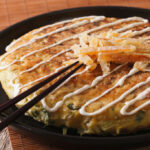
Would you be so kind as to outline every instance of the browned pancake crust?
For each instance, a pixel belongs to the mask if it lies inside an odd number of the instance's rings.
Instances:
[[[40,102],[30,111],[28,113],[37,120],[42,121],[48,124],[52,124],[58,126],[64,125],[68,127],[75,128],[81,133],[96,134],[101,134],[106,132],[119,134],[125,130],[131,132],[148,127],[149,127],[150,123],[149,116],[150,118],[150,106],[148,106],[139,112],[134,115],[128,116],[124,116],[120,114],[120,110],[126,101],[130,100],[136,96],[139,93],[149,86],[149,84],[138,89],[134,92],[130,94],[123,100],[101,114],[94,116],[88,117],[80,115],[79,110],[77,109],[74,110],[68,107],[71,103],[77,108],[80,108],[87,101],[99,95],[109,88],[115,85],[115,84],[123,75],[127,74],[132,67],[132,64],[128,64],[112,74],[106,77],[95,87],[85,91],[77,95],[67,99],[62,107],[56,112],[48,114],[48,120],[47,120],[41,116],[43,109]],[[7,82],[14,74],[18,74],[17,81],[18,83],[24,85],[28,83],[53,72],[64,64],[64,62],[68,61],[71,59],[76,59],[76,57],[72,55],[72,52],[65,53],[55,58],[49,62],[41,65],[37,68],[32,71],[24,73],[21,75],[19,75],[20,72],[30,68],[42,61],[48,59],[62,50],[69,48],[73,45],[79,43],[79,39],[72,39],[59,45],[40,52],[28,57],[21,62],[17,62],[6,69],[1,71],[0,74],[2,84],[9,96],[12,97],[13,88],[11,87],[8,88]],[[7,56],[3,61],[8,64],[14,60],[14,59],[19,58],[30,52],[34,51],[33,50],[42,48],[71,36],[101,25],[107,23],[117,20],[116,18],[107,18],[103,21],[100,21],[96,23],[89,23],[85,25],[75,28],[70,29],[54,34],[43,39],[41,39],[30,45],[19,49],[13,53]],[[59,101],[68,93],[72,92],[86,84],[90,84],[96,77],[103,74],[99,66],[92,72],[89,71],[83,74],[77,76],[73,78],[62,87],[55,92],[46,97],[46,100],[49,106],[52,107]],[[115,99],[139,82],[144,81],[150,76],[150,72],[140,72],[127,79],[124,85],[115,89],[100,99],[90,105],[86,108],[87,112],[92,112],[107,104]],[[22,40],[14,45],[12,48],[20,45],[28,41],[33,38],[32,31],[21,37]],[[57,25],[53,27],[48,28],[37,34],[40,35],[44,35],[44,34],[55,30],[58,28],[66,26],[73,23],[66,23],[61,25]],[[123,26],[136,21],[132,21],[113,26],[111,29],[117,29]],[[150,24],[149,23],[132,28],[134,30],[140,30],[146,27],[150,26]],[[25,87],[20,90],[20,94],[23,90],[24,91],[32,86],[38,82],[36,82],[33,84]],[[146,100],[144,100],[136,103],[131,107],[134,108],[138,106]],[[110,30],[110,28],[105,28],[99,31],[95,31],[98,33],[105,31]],[[150,34],[148,32],[139,36],[147,36]],[[118,65],[116,64],[111,64],[111,69]],[[38,115],[33,114],[33,111],[39,111]],[[43,91],[48,85],[42,89]],[[81,72],[84,68],[80,69]]]

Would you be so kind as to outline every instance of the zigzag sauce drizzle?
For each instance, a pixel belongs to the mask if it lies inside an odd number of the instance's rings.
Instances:
[[[54,27],[54,26],[67,23],[80,20],[80,19],[93,18],[97,16],[87,16],[85,17],[81,17],[73,19],[67,20],[66,20],[52,24],[48,25],[45,26],[40,28],[41,29],[37,29],[37,30],[32,32],[33,36],[34,35],[41,32],[42,31],[48,28]],[[21,41],[21,38],[18,39],[12,42],[6,47],[6,51],[7,51],[18,42]]]
[[[105,17],[104,16],[101,16],[97,17],[91,20],[84,20],[80,22],[76,23],[75,23],[71,25],[56,29],[56,30],[51,32],[35,38],[31,39],[30,41],[15,48],[3,55],[0,59],[1,62],[5,57],[14,52],[20,48],[25,47],[31,44],[40,39],[42,39],[46,37],[59,32],[64,31],[68,29],[75,28],[86,24],[92,22],[96,22],[102,20],[104,20]],[[66,38],[57,42],[46,47],[41,49],[35,50],[33,52],[29,53],[26,55],[25,55],[18,60],[19,59],[16,59],[12,62],[11,63],[6,65],[2,67],[0,67],[0,69],[4,69],[17,62],[21,61],[27,57],[36,53],[47,49],[58,45],[62,43],[71,39],[77,38],[79,35],[80,34],[76,34],[76,35]]]
[[[31,85],[29,84],[33,84],[46,78],[47,78],[52,75],[56,73],[60,70],[66,67],[67,66],[63,66],[58,68],[55,70],[56,71],[45,76],[39,78],[26,84],[22,86],[19,85],[21,84],[12,83],[15,81],[16,77],[14,77],[11,81],[10,79],[10,83],[9,83],[14,89],[14,97],[18,95],[21,89],[25,87]]]
[[[130,17],[132,18],[121,19],[114,22],[108,23],[100,26],[69,37],[50,45],[44,48],[36,50],[20,58],[20,60],[15,60],[9,64],[0,68],[0,69],[4,69],[8,67],[16,62],[21,61],[27,57],[36,53],[55,46],[60,44],[66,41],[77,38],[82,34],[85,33],[90,33],[104,28],[113,26],[124,22],[133,21],[143,21],[141,22],[133,23],[116,30],[114,31],[119,32],[121,32],[126,30],[143,24],[148,22],[147,20],[139,17]],[[37,40],[68,29],[75,28],[79,26],[81,26],[90,22],[94,22],[102,20],[104,20],[105,16],[90,16],[89,18],[95,17],[94,19],[88,20],[84,20],[78,23],[75,23],[71,25],[56,29],[56,30],[41,36],[32,39],[27,43],[19,46],[6,53],[5,55],[0,58],[0,62],[6,56],[20,48],[24,47],[30,44],[31,44]],[[118,102],[118,99],[112,102],[101,108],[97,111],[90,113],[88,113],[84,110],[86,106],[97,100],[99,98],[110,92],[110,91],[119,86],[123,85],[124,81],[129,77],[139,71],[137,69],[133,68],[128,74],[124,76],[119,80],[115,86],[107,90],[103,93],[97,97],[93,99],[88,101],[85,105],[81,107],[80,112],[83,115],[91,116],[100,113],[117,102]],[[42,103],[44,107],[48,110],[53,112],[57,110],[63,103],[66,99],[77,94],[79,94],[85,90],[86,90],[93,87],[101,81],[106,75],[102,76],[99,76],[95,79],[93,81],[91,85],[86,85],[79,89],[75,91],[64,96],[63,100],[60,101],[56,103],[56,104],[53,108],[49,108],[46,104],[44,100],[42,100]],[[49,61],[58,56],[66,52],[71,50],[70,48],[65,50],[64,50],[51,57],[50,59],[46,61],[42,61],[34,66],[26,70],[21,72],[20,74],[33,70],[42,64],[49,62]],[[132,100],[131,101],[130,103],[126,103],[126,104],[122,109],[122,114],[127,115],[131,113],[133,113],[133,111],[129,113],[125,112],[128,107],[130,106],[131,102],[141,99],[139,97],[145,96],[144,93],[141,93],[142,96],[140,96]],[[32,81],[20,87],[19,86],[19,90],[24,87],[34,83],[48,77],[49,76],[53,74],[53,73],[48,75],[47,75],[40,78],[34,81]],[[132,35],[133,36],[134,36],[145,33],[150,31],[150,27],[148,27],[144,29],[139,31],[134,31]],[[88,70],[87,67],[86,69],[80,72],[75,74],[69,78],[66,82],[62,84],[59,88],[69,81],[71,78],[75,76],[83,73]],[[41,28],[31,34],[36,34],[49,27],[54,26],[53,25],[49,25],[42,28]],[[135,110],[134,111],[138,110],[144,107],[147,103],[145,103],[139,107]],[[7,49],[15,44],[15,43],[11,42],[14,44],[10,44],[7,48]],[[64,68],[62,67],[58,68],[54,73],[56,72],[60,69]],[[13,81],[10,83],[13,87],[14,86]],[[56,24],[54,25],[59,24],[64,23],[62,22]],[[16,86],[18,90],[18,85],[16,85]],[[15,94],[19,91],[13,93],[15,93]],[[88,17],[83,17],[86,18]],[[79,19],[81,18],[76,18]],[[147,92],[146,90],[145,93]]]
[[[103,79],[107,76],[116,71],[125,65],[124,63],[123,65],[121,65],[117,67],[112,71],[108,74],[107,74],[100,76],[96,77],[92,82],[91,85],[85,85],[79,89],[75,90],[75,91],[68,94],[64,96],[62,100],[56,103],[54,107],[52,108],[48,107],[45,102],[45,99],[42,100],[43,107],[48,111],[51,112],[57,111],[63,104],[66,99],[81,93],[86,90],[94,87]]]
[[[85,108],[90,104],[94,102],[100,98],[107,94],[111,91],[117,87],[119,87],[123,85],[125,80],[129,77],[133,75],[139,71],[135,68],[131,69],[129,73],[126,75],[125,75],[120,79],[119,80],[113,87],[106,90],[105,92],[98,96],[88,101],[83,105],[79,111],[81,112],[79,113],[85,116],[91,116],[96,115],[101,113],[118,102],[118,99],[113,101],[94,112],[89,113],[85,111]],[[121,95],[120,97],[122,97]]]
[[[60,108],[63,104],[65,100],[66,99],[62,98],[64,99],[56,103],[54,107],[50,108],[49,105],[48,107],[45,101],[45,99],[42,99],[41,101],[44,108],[50,112],[54,112],[58,110],[58,108]],[[71,76],[63,83],[52,92],[54,92],[64,85],[66,83],[72,78],[78,75],[80,75],[86,72],[86,70],[87,72],[89,68],[87,66],[84,70],[78,73],[76,73]]]
[[[34,51],[20,58],[20,60],[15,60],[9,64],[4,66],[0,67],[0,69],[4,69],[8,67],[16,62],[21,61],[27,57],[36,53],[44,50],[58,45],[69,40],[77,38],[82,34],[85,33],[89,33],[94,32],[101,29],[112,26],[125,22],[132,21],[143,21],[145,24],[146,20],[145,19],[138,17],[129,17],[131,18],[121,19],[114,22],[105,24],[100,26],[83,32],[70,37],[66,38],[55,43],[44,48],[37,50]],[[41,36],[30,40],[28,43],[21,45],[20,46],[13,49],[9,52],[8,52],[1,57],[0,60],[1,62],[3,58],[12,53],[20,48],[21,48],[33,43],[34,42],[39,39],[41,39],[47,36],[54,34],[55,33],[50,32],[50,33]],[[70,29],[74,25],[74,27],[79,27],[77,26],[82,25],[88,23],[88,20],[82,20],[85,22],[80,22],[69,26],[67,26],[62,29],[57,29],[60,31],[58,32],[65,30],[69,28]],[[93,19],[94,20],[90,20],[90,22],[96,22],[104,19],[106,17],[102,16],[99,16],[99,19],[98,17]],[[149,30],[146,30],[141,33],[139,32],[141,31],[139,31],[134,34],[141,34],[148,31]],[[54,30],[56,31],[52,31],[56,33],[59,31]]]
[[[31,71],[35,69],[41,65],[49,62],[53,59],[60,55],[69,51],[71,51],[71,48],[64,50],[52,56],[49,60],[43,61],[42,61],[39,63],[38,63],[32,67],[19,73],[20,75],[26,72],[27,72]]]
[[[148,88],[146,89],[135,97],[135,98],[125,103],[125,104],[120,111],[121,114],[124,115],[133,115],[134,114],[146,106],[150,104],[150,100],[147,101],[141,105],[129,112],[126,111],[130,106],[136,102],[145,99],[143,98],[147,98],[147,96],[150,92],[150,88]]]

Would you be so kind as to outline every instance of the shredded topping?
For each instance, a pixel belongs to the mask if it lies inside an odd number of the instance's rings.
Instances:
[[[80,36],[80,43],[72,46],[74,53],[79,59],[81,62],[89,66],[94,70],[99,63],[101,67],[104,74],[109,72],[109,63],[112,62],[119,63],[143,61],[147,63],[150,60],[149,55],[149,45],[145,40],[144,38],[133,38],[132,35],[132,31],[125,32],[124,34],[118,33],[114,31],[110,30],[111,31],[103,32],[101,33],[97,35],[97,34],[88,35],[85,33]],[[137,62],[135,66],[139,66]],[[148,65],[141,65],[146,67]],[[141,68],[137,67],[141,70],[143,70]]]

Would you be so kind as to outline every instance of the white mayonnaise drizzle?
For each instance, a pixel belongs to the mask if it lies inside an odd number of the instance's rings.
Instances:
[[[84,16],[86,17],[81,17],[73,19],[63,21],[53,24],[42,27],[36,31],[35,31],[31,34],[36,34],[44,30],[44,29],[52,27],[56,25],[67,23],[80,20],[80,19],[84,19],[88,18],[86,19],[90,18],[94,18],[94,19],[90,21],[92,22],[99,21],[99,19],[103,20],[104,19],[106,18],[104,16]],[[140,21],[147,22],[147,20],[143,18],[139,17],[133,17],[125,19],[121,19],[119,20],[123,22],[118,22],[117,24],[124,22],[129,21]],[[8,51],[8,49],[9,49],[15,44],[22,39],[18,39],[14,41],[6,47],[6,51]],[[112,24],[115,25],[116,25],[116,24]],[[98,17],[102,17],[100,18]]]
[[[60,101],[56,103],[54,107],[51,108],[46,104],[45,99],[41,99],[43,100],[41,101],[43,106],[46,110],[50,112],[54,112],[58,110],[63,104],[65,100],[65,96],[63,99],[63,100]],[[84,73],[89,70],[89,67],[86,67],[84,70],[78,73],[76,73],[71,76],[64,82],[53,91],[54,92],[57,90],[69,81],[69,80],[78,75],[80,75]]]
[[[18,42],[22,40],[23,39],[19,38],[15,40],[10,43],[5,49],[7,51],[14,45]]]
[[[76,38],[76,36],[72,37],[71,38],[69,37],[59,41],[46,47],[36,50],[33,51],[27,54],[22,57],[19,57],[21,58],[17,60],[16,58],[13,62],[12,62],[9,64],[4,66],[0,66],[0,69],[5,69],[9,67],[11,65],[17,62],[22,61],[26,58],[38,52],[40,52],[53,47],[58,45],[73,38]],[[1,62],[1,58],[0,60]]]
[[[122,32],[128,29],[130,29],[137,26],[144,24],[148,22],[149,21],[144,19],[143,22],[139,22],[130,24],[119,29],[115,30],[115,32]]]
[[[34,54],[38,52],[40,52],[44,50],[58,45],[66,41],[77,38],[83,33],[88,33],[96,31],[101,29],[104,28],[119,24],[124,22],[133,21],[141,21],[146,20],[140,17],[129,17],[131,18],[121,19],[114,22],[105,24],[100,26],[83,32],[70,37],[64,39],[59,41],[44,48],[37,50],[32,51],[34,52],[29,53],[26,55],[20,58],[20,60],[15,60],[9,64],[8,64],[4,66],[0,66],[0,69],[4,69],[17,62],[21,61],[27,57]],[[30,41],[13,49],[9,52],[8,52],[1,57],[0,60],[1,62],[3,58],[17,50],[19,48],[24,47],[36,41],[37,40],[45,37],[48,36],[47,34],[51,35],[52,32],[54,32],[57,33],[58,31],[56,32],[56,30],[36,38],[31,39]],[[99,16],[99,19],[98,17],[92,20],[90,20],[90,22],[94,22],[97,21],[102,20],[106,17],[102,16]],[[73,24],[75,27],[78,27],[81,23],[82,26],[85,22],[80,22],[79,21],[78,26],[76,25],[78,24]],[[88,20],[84,20],[82,21],[86,21]],[[58,30],[62,30],[61,28]],[[145,32],[147,32],[146,30]]]
[[[38,63],[32,67],[19,73],[20,75],[27,72],[31,71],[35,69],[41,65],[49,62],[53,59],[60,55],[69,51],[71,51],[71,48],[64,50],[52,56],[49,60],[43,61],[42,61],[39,63]]]
[[[34,51],[29,53],[26,55],[25,55],[18,60],[16,59],[12,62],[11,63],[4,66],[0,66],[0,69],[4,69],[9,67],[11,65],[15,63],[23,60],[29,56],[34,54],[38,52],[40,52],[44,50],[58,45],[66,41],[77,38],[83,33],[88,33],[96,31],[101,29],[104,28],[119,24],[123,22],[134,21],[134,20],[137,21],[144,21],[145,23],[145,19],[144,19],[140,17],[129,17],[131,18],[121,19],[111,23],[105,24],[95,28],[88,30],[70,37],[64,39],[57,42],[46,47],[41,49],[35,50]],[[19,48],[26,46],[36,41],[37,39],[46,37],[47,35],[47,34],[51,35],[51,31],[50,33],[49,33],[46,34],[36,38],[31,39],[30,41],[24,44],[19,46]],[[98,16],[92,20],[89,21],[92,22],[103,20],[106,17],[102,16],[99,16],[98,18]],[[17,50],[18,49],[16,46],[16,48],[5,54],[0,58],[0,60],[1,62],[3,58]],[[82,25],[83,25],[83,22],[81,22],[80,23],[79,21],[78,26],[76,24],[72,24],[76,26],[74,27],[78,27],[79,25],[79,23]],[[56,32],[57,33],[58,31],[57,32],[55,31],[57,30],[53,31],[52,32]],[[146,32],[148,31],[144,31],[142,32]],[[62,31],[61,27],[59,30],[61,29]],[[83,20],[86,21],[88,20]],[[139,32],[138,34],[140,34]]]
[[[145,40],[150,40],[150,36],[143,38]]]
[[[14,80],[10,80],[9,84],[12,88],[13,86],[13,97],[15,97],[19,94],[20,88],[20,84],[18,83],[12,83],[16,81]],[[15,78],[17,78],[16,75]]]
[[[14,52],[20,48],[27,46],[31,44],[40,39],[44,38],[53,34],[56,33],[69,29],[78,27],[86,24],[92,22],[96,22],[102,20],[106,19],[105,18],[104,16],[97,16],[97,17],[91,20],[84,20],[80,22],[67,26],[57,29],[56,30],[51,32],[38,37],[32,39],[26,43],[19,46],[13,49],[5,54],[1,57],[0,58],[0,62],[7,56],[10,54]],[[30,56],[38,52],[40,52],[47,49],[58,45],[66,41],[76,38],[78,38],[78,37],[81,33],[74,35],[59,41],[55,43],[41,49],[35,50],[31,52],[26,55],[25,55],[19,59],[16,59],[12,62],[11,63],[4,66],[0,66],[0,69],[3,69],[7,68],[11,65],[17,62],[21,61]]]
[[[121,101],[129,94],[138,88],[148,83],[149,81],[150,83],[150,77],[148,77],[146,81],[142,82],[139,83],[135,85],[135,86],[131,88],[120,96],[120,97],[106,105],[97,111],[90,113],[85,112],[84,110],[85,106],[83,109],[83,106],[81,110],[80,108],[80,113],[83,115],[90,116],[98,114],[104,111],[110,107],[111,107],[117,103]]]
[[[142,34],[146,32],[150,32],[150,27],[146,27],[148,28],[144,28],[143,30],[135,31],[132,33],[132,36],[136,36]]]
[[[86,17],[81,17],[73,19],[61,21],[62,22],[57,22],[53,24],[47,25],[36,30],[32,32],[33,35],[38,33],[48,28],[53,27],[57,25],[58,25],[71,22],[78,21],[82,19],[87,19],[85,18],[89,19],[87,18],[93,18],[98,16],[84,16]],[[21,38],[18,39],[12,42],[6,47],[6,51],[8,51],[8,49],[9,49],[18,42],[21,41]]]
[[[55,72],[49,74],[37,79],[26,84],[20,87],[20,89],[21,89],[27,86],[35,83],[46,78],[47,78],[52,75],[56,73],[60,70],[66,67],[67,66],[63,66],[58,68],[55,70]]]
[[[91,18],[99,19],[99,17],[97,16],[86,16],[84,17],[80,17],[68,20],[60,21],[62,22],[57,22],[53,24],[47,25],[43,27],[42,27],[39,29],[38,29],[31,34],[36,34],[44,30],[45,29],[56,26],[56,25],[65,24],[63,23],[68,23],[76,21],[80,21],[82,19],[90,19],[94,20]],[[105,16],[100,16],[103,17]]]
[[[125,104],[122,108],[120,112],[122,115],[133,115],[134,114],[146,106],[150,104],[150,100],[147,101],[141,105],[129,112],[126,111],[130,106],[136,102],[144,99],[148,97],[147,96],[150,92],[150,88],[145,89],[144,91],[137,95],[138,96],[133,99],[127,102],[125,102]]]
[[[140,17],[129,17],[129,18],[117,20],[117,21],[105,24],[95,28],[91,29],[88,31],[85,32],[87,33],[94,32],[101,29],[112,26],[117,25],[124,22],[135,21],[141,21],[146,20]]]
[[[126,31],[121,33],[120,36],[121,37],[126,36],[124,35],[132,34],[132,30],[128,30]],[[131,36],[132,38],[132,35]]]
[[[79,110],[82,115],[87,116],[91,116],[96,115],[101,113],[107,109],[115,104],[116,104],[117,100],[115,100],[112,102],[106,105],[94,112],[86,112],[85,109],[88,105],[94,102],[100,98],[107,94],[111,91],[117,87],[119,87],[123,85],[125,80],[129,77],[138,72],[139,71],[135,68],[134,68],[132,69],[131,69],[129,73],[126,75],[125,75],[120,79],[119,80],[113,87],[108,89],[104,92],[98,96],[88,101],[82,106],[80,110]]]
[[[16,75],[13,79],[12,77],[12,80],[10,80],[9,85],[13,87],[14,89],[14,97],[18,95],[21,89],[25,87],[35,83],[46,78],[47,78],[52,75],[56,73],[60,70],[66,67],[67,66],[63,66],[58,68],[55,70],[55,72],[49,74],[39,78],[33,81],[29,82],[26,84],[22,86],[21,84],[12,83],[16,81],[14,80],[18,77]]]
[[[49,48],[56,46],[62,43],[72,39],[78,38],[81,34],[94,32],[98,30],[120,24],[121,23],[131,21],[141,21],[139,22],[133,23],[125,26],[119,29],[115,30],[117,32],[121,32],[125,31],[129,29],[143,24],[148,22],[149,21],[145,19],[140,17],[129,17],[131,18],[122,19],[96,27],[78,34],[66,38],[48,46],[41,49],[38,49],[23,56],[18,60],[17,59],[12,62],[11,63],[4,66],[0,67],[0,69],[4,69],[15,63],[23,60],[29,56],[42,51]],[[86,17],[77,18],[70,20],[68,20],[45,26],[37,30],[36,30],[32,33],[33,35],[38,33],[42,31],[47,28],[57,25],[82,19],[91,18],[91,20],[83,20],[80,22],[75,23],[70,25],[59,28],[54,31],[45,34],[41,36],[36,37],[30,40],[30,41],[15,48],[3,55],[0,59],[1,62],[3,58],[12,53],[20,48],[27,46],[31,44],[37,40],[41,39],[56,33],[81,26],[91,22],[96,22],[102,20],[106,19],[105,18],[104,16],[88,16]],[[123,85],[125,80],[129,77],[139,71],[135,68],[132,68],[128,74],[123,76],[116,84],[116,85],[106,91],[97,97],[94,98],[90,100],[83,105],[80,110],[79,110],[82,115],[89,116],[95,115],[100,113],[104,111],[108,108],[112,106],[123,99],[124,97],[137,88],[149,82],[150,78],[148,78],[148,81],[142,82],[138,84],[129,90],[127,91],[118,98],[112,102],[104,106],[95,112],[89,113],[85,111],[85,107],[103,96],[108,93],[115,88]],[[110,74],[106,74],[108,75],[99,76],[94,79],[91,84],[92,85],[86,85],[75,91],[64,96],[64,97],[61,101],[57,102],[55,106],[52,108],[48,107],[44,99],[42,101],[43,107],[48,110],[48,111],[53,112],[57,111],[63,104],[66,99],[72,96],[79,94],[84,91],[95,86],[105,77]],[[145,91],[138,95],[137,98],[133,99],[130,103],[128,102],[122,109],[122,114],[127,115],[132,114],[145,107],[145,105],[149,104],[149,102],[147,102],[143,104],[134,110],[130,112],[126,112],[126,109],[132,104],[133,100],[134,102],[143,98],[144,98],[145,94],[150,90]],[[29,85],[37,82],[52,75],[61,69],[65,67],[64,65],[63,67],[57,68],[55,72],[47,75],[35,80],[28,83],[22,86],[13,83],[14,79],[10,81],[10,85],[14,88],[14,94],[15,96],[19,93],[20,89],[21,89]],[[20,74],[33,70],[42,64],[46,63],[50,61],[54,58],[72,49],[69,49],[71,48],[64,50],[51,57],[50,59],[46,61],[42,61],[34,66],[24,71],[20,72]],[[134,36],[142,34],[150,31],[150,27],[148,27],[144,29],[139,31],[134,31],[132,35],[130,36]],[[73,75],[67,80],[56,89],[58,89],[59,88],[69,81],[70,79],[87,71],[89,68],[87,67],[82,71]],[[21,39],[16,39],[18,40],[13,41],[10,45],[6,47],[6,50],[8,50]],[[111,72],[111,73],[115,71],[117,69],[121,67],[119,66]]]
[[[59,105],[57,104],[52,108],[47,107],[47,106],[44,102],[42,103],[44,108],[48,111],[50,112],[54,112],[54,109],[56,111],[57,110],[61,107],[66,99],[79,94],[86,90],[94,87],[103,79],[107,76],[111,74],[119,69],[125,65],[127,64],[122,64],[124,65],[121,65],[117,67],[108,74],[107,74],[100,76],[96,77],[92,82],[91,85],[87,84],[82,87],[78,89],[73,92],[69,93],[70,94],[65,95],[61,101],[59,101]]]

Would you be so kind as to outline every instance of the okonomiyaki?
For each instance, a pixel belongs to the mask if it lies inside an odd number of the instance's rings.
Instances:
[[[6,53],[0,57],[0,80],[3,87],[10,99],[25,91],[70,64],[78,60],[85,65],[74,74],[65,82],[55,90],[26,112],[26,115],[33,117],[36,120],[42,122],[47,125],[51,125],[59,127],[71,128],[76,129],[79,134],[95,134],[100,135],[108,133],[109,134],[123,134],[132,133],[140,130],[144,130],[150,128],[150,72],[149,64],[150,60],[150,35],[150,24],[148,20],[140,17],[118,18],[111,18],[103,16],[84,16],[86,17],[75,18],[59,22],[36,29],[11,42],[6,48]],[[36,92],[16,104],[17,108],[21,107],[53,83],[54,81],[49,83]]]

